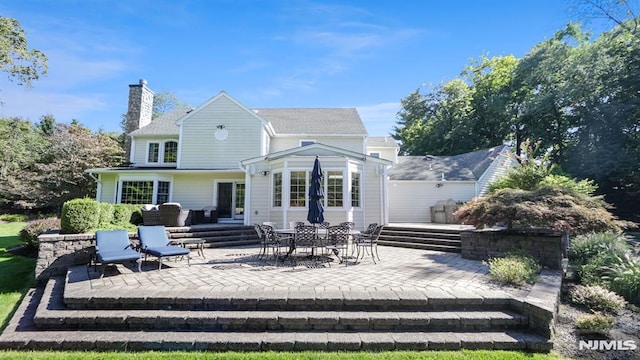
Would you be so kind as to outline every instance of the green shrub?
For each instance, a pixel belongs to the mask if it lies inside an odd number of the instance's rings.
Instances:
[[[48,231],[56,229],[60,229],[60,219],[56,218],[48,218],[46,219],[39,219],[28,222],[20,232],[19,235],[20,240],[25,243],[26,247],[33,249],[38,249],[39,245],[38,236]]]
[[[101,227],[109,225],[114,223],[114,205],[109,203],[98,203],[99,209],[99,214],[98,227]]]
[[[615,322],[615,318],[611,316],[603,314],[598,313],[594,314],[590,314],[582,315],[576,320],[576,326],[578,329],[592,331],[605,332],[610,330],[613,326]]]
[[[623,256],[630,248],[623,234],[614,232],[603,232],[599,233],[592,233],[576,236],[570,243],[568,251],[568,258],[571,264],[577,267],[584,265],[591,261],[596,257],[606,254],[612,254],[607,256],[612,257],[616,255]]]
[[[513,253],[500,257],[491,259],[484,263],[489,266],[489,273],[493,280],[504,285],[513,285],[520,286],[526,283],[534,283],[537,275],[540,271],[541,267],[536,260],[529,256],[521,254]]]
[[[568,256],[570,262],[575,268],[581,282],[585,285],[605,285],[603,278],[606,269],[620,262],[620,259],[626,255],[631,249],[622,233],[606,232],[604,233],[594,233],[578,236],[572,241],[569,247]]]
[[[23,222],[27,221],[28,217],[26,215],[20,214],[2,214],[4,215],[0,215],[0,220],[8,222]]]
[[[635,304],[640,305],[640,258],[632,253],[628,252],[622,257],[617,257],[617,262],[604,268],[604,274],[602,278],[605,282],[608,288],[623,297],[628,301]]]
[[[139,205],[127,205],[132,208],[131,218],[130,219],[130,223],[131,223],[137,226],[143,224],[143,220],[141,208]]]
[[[84,233],[89,231],[98,227],[99,215],[100,210],[97,200],[86,198],[79,198],[77,199],[69,200],[63,204],[61,218],[61,233]]]
[[[589,286],[577,285],[571,289],[569,294],[572,302],[586,306],[593,311],[602,311],[610,313],[616,313],[622,309],[623,309],[626,304],[624,298],[611,291],[600,286]]]
[[[116,225],[128,225],[132,224],[136,226],[142,224],[142,216],[141,209],[139,205],[126,204],[114,204],[114,220],[111,222]]]

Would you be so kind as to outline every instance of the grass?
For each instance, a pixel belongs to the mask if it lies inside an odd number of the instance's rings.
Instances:
[[[464,351],[453,351],[407,352],[403,351],[391,352],[358,352],[348,353],[326,352],[259,352],[241,353],[237,352],[209,353],[176,352],[166,353],[158,352],[122,353],[64,352],[0,352],[0,358],[23,359],[35,360],[40,359],[54,360],[59,359],[76,359],[80,360],[91,359],[112,360],[119,359],[134,359],[145,360],[158,359],[162,360],[199,359],[249,360],[256,359],[285,360],[302,359],[325,360],[333,360],[337,359],[344,360],[371,359],[398,360],[427,359],[450,360],[486,359],[491,360],[529,360],[562,359],[551,355],[501,351]]]
[[[10,223],[0,224],[0,329],[4,329],[9,318],[17,306],[25,291],[34,284],[34,277],[35,259],[19,256],[15,256],[6,250],[21,243],[18,237],[19,231],[24,227],[25,223],[19,222],[12,222]]]
[[[93,359],[109,360],[140,359],[231,359],[263,359],[280,360],[303,359],[326,360],[386,359],[395,360],[427,359],[450,360],[486,359],[493,360],[538,360],[563,359],[557,354],[535,354],[511,351],[488,351],[482,350],[474,351],[465,350],[461,351],[436,351],[416,352],[401,351],[391,352],[249,352],[245,353],[233,352],[214,353],[188,352],[142,352],[136,353],[114,352],[70,352],[48,351],[0,351],[0,359],[28,359],[32,360],[43,359],[76,359],[80,360]],[[34,284],[34,275],[35,259],[27,258],[9,253],[7,249],[20,243],[17,235],[25,223],[0,223],[0,317],[1,325],[0,330],[4,328],[26,290]]]

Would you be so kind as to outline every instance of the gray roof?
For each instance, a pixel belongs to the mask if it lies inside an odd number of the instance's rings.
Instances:
[[[176,108],[166,113],[155,119],[147,126],[131,132],[130,135],[136,136],[141,135],[179,135],[179,130],[176,124],[177,121],[192,110],[191,108]]]
[[[400,156],[397,163],[389,170],[389,176],[391,180],[412,180],[441,181],[444,173],[444,179],[448,181],[477,181],[485,172],[499,154],[509,147],[505,145],[501,145],[489,149],[485,149],[463,154],[451,156]]]
[[[328,135],[340,134],[357,135],[366,135],[367,133],[361,118],[355,108],[262,108],[264,109],[253,109],[256,114],[272,124],[276,134]],[[148,136],[159,135],[178,135],[179,131],[176,122],[193,109],[187,108],[177,108],[155,119],[148,125],[130,133],[134,136],[144,135]]]
[[[354,135],[366,135],[367,131],[356,109],[354,108],[263,108],[259,109],[254,109],[257,115],[270,122],[275,130],[276,134],[298,134],[321,135],[343,134]]]
[[[396,140],[389,136],[384,136],[386,137],[368,137],[366,140],[366,145],[370,147],[390,147],[394,148],[399,147],[398,142],[397,144]]]

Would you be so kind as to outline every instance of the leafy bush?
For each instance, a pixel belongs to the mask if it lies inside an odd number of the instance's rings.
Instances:
[[[61,233],[84,233],[96,228],[97,228],[99,219],[99,206],[97,200],[86,198],[80,198],[76,199],[70,200],[63,204],[61,218]]]
[[[99,209],[99,214],[98,227],[100,228],[104,226],[107,226],[114,223],[114,205],[109,203],[98,203]]]
[[[626,302],[624,298],[611,291],[600,286],[589,286],[577,285],[571,289],[569,295],[572,302],[586,306],[593,311],[602,311],[610,313],[615,313],[624,308]]]
[[[611,316],[603,314],[598,313],[594,314],[588,314],[580,316],[576,321],[576,328],[583,330],[605,332],[610,330],[613,326],[615,322],[615,318]]]
[[[0,220],[8,222],[24,222],[29,218],[25,215],[19,214],[2,214],[4,215],[0,215]]]
[[[580,281],[585,285],[600,285],[609,288],[606,279],[602,278],[606,275],[608,269],[610,269],[617,264],[629,253],[631,248],[626,241],[625,237],[620,233],[593,233],[579,236],[573,239],[569,247],[568,255],[570,263],[576,270]]]
[[[20,240],[25,243],[26,247],[34,250],[38,249],[39,245],[38,236],[48,231],[56,229],[60,229],[60,219],[56,218],[49,218],[45,219],[40,219],[29,221],[21,231],[20,230],[19,236]]]
[[[640,258],[632,253],[628,251],[623,257],[617,257],[617,262],[604,268],[604,272],[603,279],[609,289],[624,297],[628,301],[635,304],[640,305]]]
[[[517,254],[508,254],[503,257],[493,258],[484,263],[489,266],[489,273],[492,279],[503,285],[513,285],[520,286],[526,283],[534,283],[537,275],[540,271],[541,267],[536,260],[529,256],[521,254]]]
[[[580,235],[571,240],[568,250],[568,259],[573,266],[580,267],[594,260],[594,258],[610,254],[609,257],[619,256],[623,256],[630,248],[623,234],[614,232],[602,232],[600,233],[592,233]]]
[[[513,189],[501,189],[481,198],[477,198],[461,206],[454,214],[462,223],[474,225],[476,228],[491,227],[502,222],[508,228],[526,228],[537,227],[550,228],[557,231],[578,234],[599,231],[620,231],[620,225],[607,209],[608,205],[599,197],[594,197],[581,194],[569,189],[558,189],[547,187],[543,187],[532,191]]]

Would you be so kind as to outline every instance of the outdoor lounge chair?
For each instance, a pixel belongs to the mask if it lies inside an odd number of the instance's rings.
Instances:
[[[104,275],[105,269],[107,264],[118,263],[122,263],[130,261],[134,261],[138,263],[138,270],[140,273],[141,259],[141,254],[134,250],[133,246],[130,241],[126,230],[111,230],[107,231],[96,231],[96,260],[101,263],[102,267],[101,279]]]
[[[187,256],[188,265],[190,266],[190,249],[179,246],[172,245],[171,246],[164,226],[161,225],[157,226],[138,226],[138,237],[141,245],[140,249],[145,255],[145,262],[147,255],[151,255],[157,257],[159,262],[158,270],[160,270],[162,265],[162,260],[164,257],[179,256]]]

